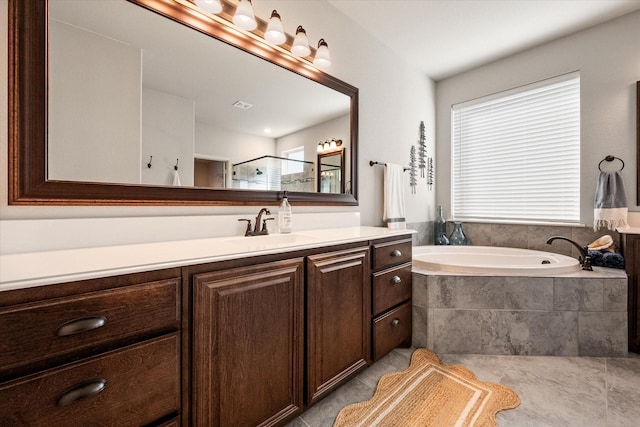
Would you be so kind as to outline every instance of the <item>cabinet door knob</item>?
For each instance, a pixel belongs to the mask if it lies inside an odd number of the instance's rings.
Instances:
[[[78,401],[97,394],[103,391],[106,386],[106,379],[99,379],[82,383],[67,391],[58,399],[57,406],[66,406]]]
[[[392,257],[398,257],[402,256],[402,252],[400,250],[396,249],[392,251],[391,254]]]
[[[395,319],[391,322],[392,327],[393,326],[398,326],[400,324],[400,320],[397,318]]]
[[[402,279],[398,276],[397,275],[392,277],[391,282],[394,284],[400,284],[402,281]]]
[[[60,337],[72,335],[100,328],[106,324],[107,320],[106,316],[94,316],[88,317],[75,319],[65,323],[58,328],[56,333]]]

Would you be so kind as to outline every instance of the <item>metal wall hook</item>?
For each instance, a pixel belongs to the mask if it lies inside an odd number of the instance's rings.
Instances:
[[[150,156],[150,159],[148,163],[147,162],[147,167],[150,168],[152,167],[152,156]]]
[[[174,170],[178,171],[179,167],[178,166],[179,159],[176,160],[176,165],[174,166]]]
[[[621,172],[624,168],[625,164],[623,160],[621,158],[613,156],[614,155],[607,155],[606,157],[599,162],[598,167],[599,170],[602,171],[601,166],[604,161],[611,162],[617,159],[618,160],[621,162],[622,166],[620,170]]]

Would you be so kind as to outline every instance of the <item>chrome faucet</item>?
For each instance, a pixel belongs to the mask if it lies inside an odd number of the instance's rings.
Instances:
[[[566,241],[570,243],[577,248],[580,254],[579,261],[583,270],[593,271],[590,257],[588,254],[588,246],[581,246],[574,241],[566,237],[560,236],[552,236],[545,242],[550,245],[555,240],[562,240]]]
[[[273,217],[269,218],[262,219],[262,214],[271,215],[269,208],[262,208],[255,219],[255,222],[253,230],[251,228],[251,219],[238,219],[238,221],[247,221],[247,227],[245,231],[245,236],[269,235],[266,223],[269,220],[273,220]],[[262,227],[260,230],[260,221],[262,221]]]

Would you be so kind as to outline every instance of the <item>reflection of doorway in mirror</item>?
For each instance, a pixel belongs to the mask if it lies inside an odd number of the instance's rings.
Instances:
[[[224,161],[194,158],[194,187],[219,188],[226,188],[226,162]]]

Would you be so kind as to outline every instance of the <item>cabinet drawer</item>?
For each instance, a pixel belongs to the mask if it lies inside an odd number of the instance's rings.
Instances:
[[[411,262],[395,268],[381,271],[373,274],[373,312],[374,316],[402,302],[411,298],[412,290],[411,279],[412,281]]]
[[[5,337],[13,337],[9,340],[0,340],[0,380],[10,371],[20,367],[35,364],[38,369],[49,366],[41,366],[43,361],[65,362],[73,352],[74,358],[91,355],[98,351],[115,347],[115,342],[119,345],[130,343],[132,337],[145,338],[156,332],[168,332],[178,330],[180,326],[180,278],[166,280],[106,290],[7,307],[0,310],[0,329]]]
[[[376,361],[395,348],[411,338],[411,327],[412,317],[411,302],[407,302],[386,314],[374,319],[373,326],[373,334],[374,360]]]
[[[168,335],[40,373],[0,385],[0,425],[21,426],[109,426],[115,425],[138,426],[146,425],[164,417],[179,413],[180,399],[179,332]]]
[[[388,242],[377,244],[373,246],[373,268],[375,270],[412,261],[411,260],[412,252],[412,240],[401,240],[397,241]]]

